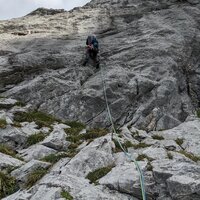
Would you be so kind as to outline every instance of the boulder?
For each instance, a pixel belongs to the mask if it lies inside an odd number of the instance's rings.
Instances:
[[[29,161],[33,159],[37,159],[37,160],[41,159],[46,156],[51,154],[55,154],[57,151],[53,149],[49,148],[39,144],[35,144],[37,145],[33,145],[26,149],[20,150],[18,153],[18,155],[24,159],[25,161]]]
[[[24,162],[22,162],[22,161],[12,157],[12,156],[7,155],[2,153],[0,153],[0,158],[1,156],[0,163],[0,170],[1,170],[5,169],[9,167],[13,168],[18,167],[24,164]]]

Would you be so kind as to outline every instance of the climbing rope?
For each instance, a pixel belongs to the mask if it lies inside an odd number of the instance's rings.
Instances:
[[[143,200],[146,200],[145,186],[144,181],[144,177],[141,169],[138,162],[133,158],[131,154],[127,151],[126,150],[121,143],[119,138],[116,132],[116,131],[113,120],[110,109],[107,96],[106,89],[106,84],[103,74],[103,70],[101,64],[100,66],[101,78],[102,80],[104,96],[106,104],[108,115],[110,122],[112,126],[112,139],[113,137],[113,133],[114,133],[118,143],[120,147],[124,153],[125,155],[128,159],[128,160],[133,161],[135,165],[138,172],[139,172],[140,182],[142,197]]]

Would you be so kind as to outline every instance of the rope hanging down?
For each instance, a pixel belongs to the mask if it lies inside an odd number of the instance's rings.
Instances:
[[[124,147],[123,147],[117,134],[116,131],[113,120],[109,106],[106,90],[106,85],[105,80],[103,74],[102,66],[100,65],[101,78],[102,80],[104,96],[106,104],[108,115],[110,122],[112,126],[112,136],[113,138],[113,133],[114,133],[118,143],[119,143],[120,147],[124,153],[125,155],[128,159],[128,160],[133,161],[140,176],[140,182],[142,197],[143,200],[146,200],[145,186],[144,181],[144,177],[141,169],[138,162],[136,161],[128,151],[126,151]]]

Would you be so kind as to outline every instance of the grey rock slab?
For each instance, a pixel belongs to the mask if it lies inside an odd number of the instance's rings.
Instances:
[[[3,200],[30,200],[30,199],[32,195],[31,193],[27,193],[29,192],[25,190],[24,191],[20,191],[19,189],[19,191],[13,194],[2,199]]]
[[[167,158],[167,154],[166,150],[162,148],[149,147],[147,148],[143,151],[142,150],[142,154],[143,154],[150,158],[155,160],[159,160]]]
[[[36,127],[38,127],[35,122],[29,122],[31,123],[27,122],[22,122],[21,125],[22,125],[21,130],[27,137],[31,135],[39,133],[41,131]]]
[[[74,175],[69,174],[65,173],[67,174],[53,174],[55,175],[49,174],[45,175],[39,182],[39,186],[42,185],[47,185],[50,187],[60,187],[67,190],[67,191],[71,190],[70,191],[73,197],[74,193],[75,194],[79,193],[83,188],[88,187],[90,186],[89,182],[90,181],[82,177],[78,177]]]
[[[190,177],[186,175],[176,176],[177,175],[170,177],[167,181],[167,185],[171,196],[172,196],[173,199],[178,199],[178,200],[183,198],[184,196],[184,199],[192,199],[191,195],[192,197],[193,195],[193,199],[195,199],[200,198],[200,181],[199,176],[197,177]]]
[[[110,189],[101,186],[97,186],[95,187],[88,187],[83,189],[82,191],[75,195],[75,200],[103,200],[122,200],[120,199],[127,200],[139,200],[129,195],[125,194],[123,194],[119,192],[112,190],[108,190]]]
[[[3,108],[8,109],[14,106],[15,104],[16,102],[17,104],[17,100],[9,98],[0,98],[0,108],[3,109]]]
[[[30,174],[35,170],[41,168],[46,169],[52,164],[44,162],[35,160],[32,160],[30,161],[24,165],[17,169],[11,172],[11,175],[15,177],[19,182],[20,180],[20,183],[26,183],[29,173]]]
[[[180,176],[184,175],[192,178],[196,177],[197,179],[200,175],[200,166],[190,162],[182,162],[174,160],[170,160],[166,159],[164,160],[158,160],[151,162],[151,163],[153,167],[153,171],[155,180],[159,183],[162,182],[166,182],[166,180],[174,175]]]
[[[60,159],[56,164],[54,164],[49,173],[53,175],[57,174],[58,175],[62,172],[71,159],[72,158],[64,158]]]
[[[111,140],[111,139],[110,135],[107,135],[107,136],[95,139],[95,140],[81,150],[76,156],[72,158],[68,164],[62,172],[62,174],[66,174],[70,173],[80,177],[86,177],[88,173],[93,171],[99,168],[106,167],[114,164],[114,159],[112,151],[114,147],[114,143]]]
[[[8,167],[18,167],[24,164],[24,162],[22,162],[22,161],[12,157],[12,156],[7,155],[0,152],[0,158],[1,156],[0,163],[0,169],[2,170]]]
[[[111,189],[119,191],[123,193],[131,194],[135,197],[141,198],[141,190],[140,186],[139,173],[136,168],[134,164],[135,163],[126,163],[122,165],[114,167],[109,173],[99,180],[99,183],[106,186]],[[148,182],[145,182],[146,187],[148,195],[148,196],[151,200],[151,193],[153,193],[152,189],[155,183],[153,179],[153,176],[149,174],[149,177],[144,180],[148,180]],[[147,162],[140,161],[139,164],[144,174],[144,171],[147,166]],[[146,176],[148,176],[147,173]]]
[[[42,200],[56,200],[60,198],[61,198],[61,196],[62,188],[58,187],[49,187],[46,185],[42,185],[38,187],[36,192],[34,193],[30,199],[31,200],[41,200],[42,197]]]
[[[37,145],[33,145],[26,149],[20,150],[18,153],[18,155],[22,157],[25,161],[29,161],[33,159],[39,159],[37,160],[41,159],[46,156],[51,154],[55,154],[57,151],[53,149],[47,147],[39,144],[35,144]]]
[[[195,155],[200,155],[200,139],[199,141],[200,135],[200,120],[198,119],[190,121],[188,121],[183,123],[176,127],[175,128],[164,131],[163,130],[161,134],[167,139],[175,140],[178,138],[182,138],[184,143],[183,143],[182,147],[186,149],[184,150]]]

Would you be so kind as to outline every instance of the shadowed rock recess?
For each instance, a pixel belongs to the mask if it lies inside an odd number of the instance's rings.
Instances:
[[[93,0],[81,8],[75,8],[70,11],[40,8],[23,17],[10,20],[0,21],[0,176],[0,199],[9,200],[73,200],[142,200],[138,173],[133,163],[128,161],[120,150],[116,138],[111,139],[111,134],[104,128],[110,128],[103,91],[101,71],[96,69],[91,61],[87,66],[82,66],[85,50],[85,41],[88,34],[95,33],[100,43],[100,61],[110,108],[115,125],[120,128],[117,133],[123,145],[138,162],[144,174],[147,200],[200,200],[200,118],[200,41],[200,0]]]

